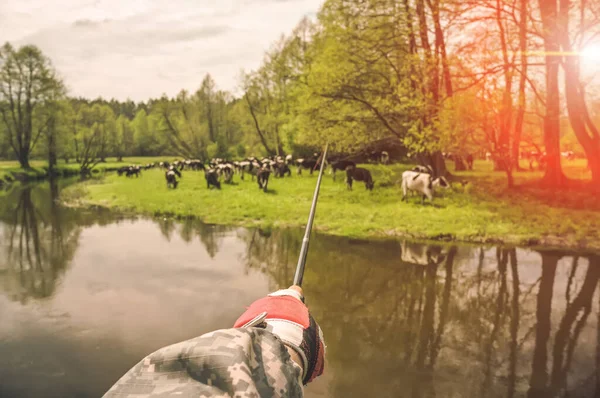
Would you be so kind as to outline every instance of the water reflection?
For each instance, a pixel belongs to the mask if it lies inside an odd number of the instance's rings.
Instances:
[[[414,242],[353,240],[317,235],[312,240],[304,283],[309,306],[325,332],[328,345],[327,374],[307,389],[307,396],[360,397],[597,397],[600,365],[600,259],[598,255],[469,246],[420,244]],[[0,201],[0,318],[0,396],[38,396],[47,387],[63,396],[97,397],[144,354],[164,345],[218,328],[228,327],[246,304],[272,290],[289,285],[293,275],[303,231],[243,229],[207,225],[195,220],[125,218],[112,213],[64,208],[55,201],[61,186],[55,183],[8,191]],[[45,374],[35,366],[53,369]],[[34,382],[26,375],[37,374]],[[48,311],[38,309],[45,302]]]
[[[76,249],[80,228],[77,223],[64,217],[55,200],[58,194],[58,187],[55,180],[47,186],[30,187],[23,189],[14,189],[8,192],[2,203],[6,207],[2,208],[2,233],[5,256],[4,289],[11,297],[24,303],[30,298],[40,299],[50,297],[55,291],[57,282],[68,266]],[[40,190],[47,190],[47,192],[35,192]]]
[[[0,220],[3,267],[0,267],[0,277],[4,293],[12,298],[25,304],[29,299],[42,299],[51,297],[55,292],[61,277],[70,265],[79,243],[79,237],[83,227],[97,224],[104,225],[117,221],[119,217],[106,212],[79,211],[59,206],[59,194],[60,186],[58,180],[52,180],[47,184],[39,184],[13,188],[3,192],[0,201]]]
[[[600,275],[599,257],[591,255],[585,258],[554,252],[533,252],[508,248],[487,249],[483,248],[387,242],[361,242],[322,237],[311,242],[310,266],[305,281],[310,307],[322,324],[330,342],[328,362],[334,374],[328,389],[332,396],[368,396],[425,397],[433,396],[514,397],[597,396],[597,376],[600,346],[599,311],[597,286]],[[246,259],[248,266],[266,272],[274,282],[273,287],[285,286],[293,273],[301,233],[289,231],[276,231],[268,238],[264,238],[256,231],[243,231],[239,234],[249,247]]]

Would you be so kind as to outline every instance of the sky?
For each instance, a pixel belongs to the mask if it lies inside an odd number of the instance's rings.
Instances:
[[[289,34],[303,16],[314,17],[323,0],[0,0],[0,43],[8,41],[14,45],[35,44],[50,58],[73,96],[116,98],[123,101],[128,98],[139,101],[165,94],[173,97],[182,89],[193,91],[198,89],[205,74],[210,72],[220,89],[239,92],[240,70],[250,71],[260,66],[265,52],[283,34]]]

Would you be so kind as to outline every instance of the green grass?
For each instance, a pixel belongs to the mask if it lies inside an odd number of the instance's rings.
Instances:
[[[22,169],[17,161],[0,161],[0,180],[9,181],[11,182],[15,180],[26,181],[36,180],[46,178],[47,172],[48,162],[43,160],[32,160],[30,163],[31,169]],[[158,162],[166,160],[172,161],[174,156],[158,156],[156,157],[130,157],[124,158],[122,162],[117,162],[115,158],[109,158],[106,162],[100,163],[99,162],[94,171],[101,172],[107,169],[111,169],[131,164],[145,164],[153,162]],[[56,170],[59,175],[67,174],[71,175],[79,171],[80,167],[79,164],[72,161],[69,163],[65,163],[64,160],[59,160],[57,164]]]
[[[363,184],[355,182],[354,191],[347,191],[342,174],[335,183],[328,174],[323,180],[314,228],[331,234],[355,237],[381,237],[402,236],[427,239],[440,239],[479,242],[500,242],[525,245],[550,245],[559,247],[600,248],[600,206],[594,196],[586,192],[567,192],[555,194],[525,183],[539,179],[540,173],[516,173],[515,180],[520,186],[513,190],[506,190],[505,174],[491,171],[491,166],[484,161],[476,163],[476,171],[458,173],[459,178],[471,181],[465,187],[458,184],[435,199],[434,204],[421,205],[417,196],[408,199],[408,203],[401,202],[400,175],[410,165],[367,166],[372,172],[376,183],[374,192],[366,191]],[[263,193],[248,175],[244,182],[236,175],[234,185],[223,184],[222,190],[207,190],[203,172],[185,172],[177,190],[167,189],[163,171],[150,169],[139,178],[126,178],[111,174],[102,179],[70,187],[65,192],[65,200],[75,205],[93,205],[154,215],[185,217],[198,217],[209,223],[267,227],[290,226],[300,227],[306,223],[316,179],[316,175],[269,180],[269,193]],[[573,178],[586,178],[585,165],[573,163],[564,169]]]

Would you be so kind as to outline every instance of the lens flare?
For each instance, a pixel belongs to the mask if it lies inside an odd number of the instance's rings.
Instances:
[[[581,57],[586,59],[587,60],[600,63],[600,45],[590,45],[581,50],[580,55]]]

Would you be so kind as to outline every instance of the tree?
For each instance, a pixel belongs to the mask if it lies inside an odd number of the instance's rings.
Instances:
[[[144,109],[140,109],[136,114],[131,124],[132,126],[135,145],[135,153],[142,156],[147,156],[155,153],[157,146],[156,139],[150,130],[147,113]]]
[[[562,64],[565,74],[565,94],[570,123],[577,138],[583,148],[587,158],[589,167],[592,173],[592,179],[596,185],[600,187],[600,131],[597,124],[593,120],[586,102],[586,89],[581,80],[580,71],[580,63],[577,57],[566,56]],[[573,53],[573,45],[569,34],[570,30],[570,22],[571,0],[560,0],[560,5],[557,11],[555,1],[546,0],[546,3],[554,3],[547,6],[549,16],[546,17],[550,29],[554,28],[551,34],[554,39],[553,43],[555,47],[561,46],[562,50],[568,54]],[[597,15],[595,21],[586,21],[584,17],[588,14],[595,15],[599,11],[597,6],[594,14],[593,5],[585,1],[580,1],[580,20],[575,30],[582,41],[589,34],[588,30],[590,26],[598,25],[599,21]]]
[[[511,151],[512,169],[519,171],[521,168],[519,164],[520,152],[520,146],[526,109],[526,89],[528,74],[528,59],[527,55],[528,45],[528,36],[527,32],[528,26],[528,11],[527,0],[519,0],[519,20],[518,24],[519,36],[520,65],[517,112],[515,118],[515,128]]]
[[[77,117],[76,131],[79,150],[79,161],[82,174],[88,174],[100,162],[105,161],[110,145],[110,137],[115,135],[116,128],[116,124],[114,115],[112,109],[107,105],[96,104],[91,107],[87,105],[82,105],[79,110]]]
[[[202,116],[203,111],[196,98],[191,98],[185,90],[182,90],[174,100],[163,97],[156,105],[153,110],[159,118],[157,129],[164,138],[168,146],[168,150],[175,154],[188,158],[206,158],[206,148],[210,141],[206,127],[205,121]]]
[[[546,114],[544,120],[544,141],[547,154],[546,161],[546,170],[544,178],[547,185],[556,187],[564,184],[566,180],[561,168],[560,149],[560,100],[558,78],[559,69],[561,58],[558,54],[560,50],[560,32],[558,28],[558,15],[557,0],[539,0],[539,6],[543,28],[544,49],[546,53],[545,58],[546,80]]]
[[[122,114],[118,116],[116,123],[116,127],[112,133],[111,137],[113,154],[117,157],[117,161],[120,162],[125,154],[132,154],[134,149],[134,131],[128,118]]]
[[[30,168],[29,160],[31,153],[44,131],[52,121],[52,113],[48,112],[45,118],[39,116],[43,112],[43,108],[64,95],[64,87],[61,80],[57,75],[49,59],[36,47],[31,45],[23,46],[16,50],[7,42],[0,50],[0,111],[8,136],[8,140],[22,168]]]
[[[48,160],[48,166],[51,172],[55,168],[58,158],[62,156],[67,163],[72,154],[72,143],[69,129],[70,125],[70,117],[72,117],[73,111],[69,102],[65,100],[50,101],[44,108],[44,112],[40,116],[47,121],[46,127],[43,131],[43,135],[44,139],[41,143],[42,155],[46,156]]]
[[[211,75],[207,74],[202,81],[201,86],[196,95],[202,110],[201,111],[202,116],[207,124],[208,136],[211,142],[216,142],[218,134],[214,111],[215,103],[215,87],[216,85]]]

